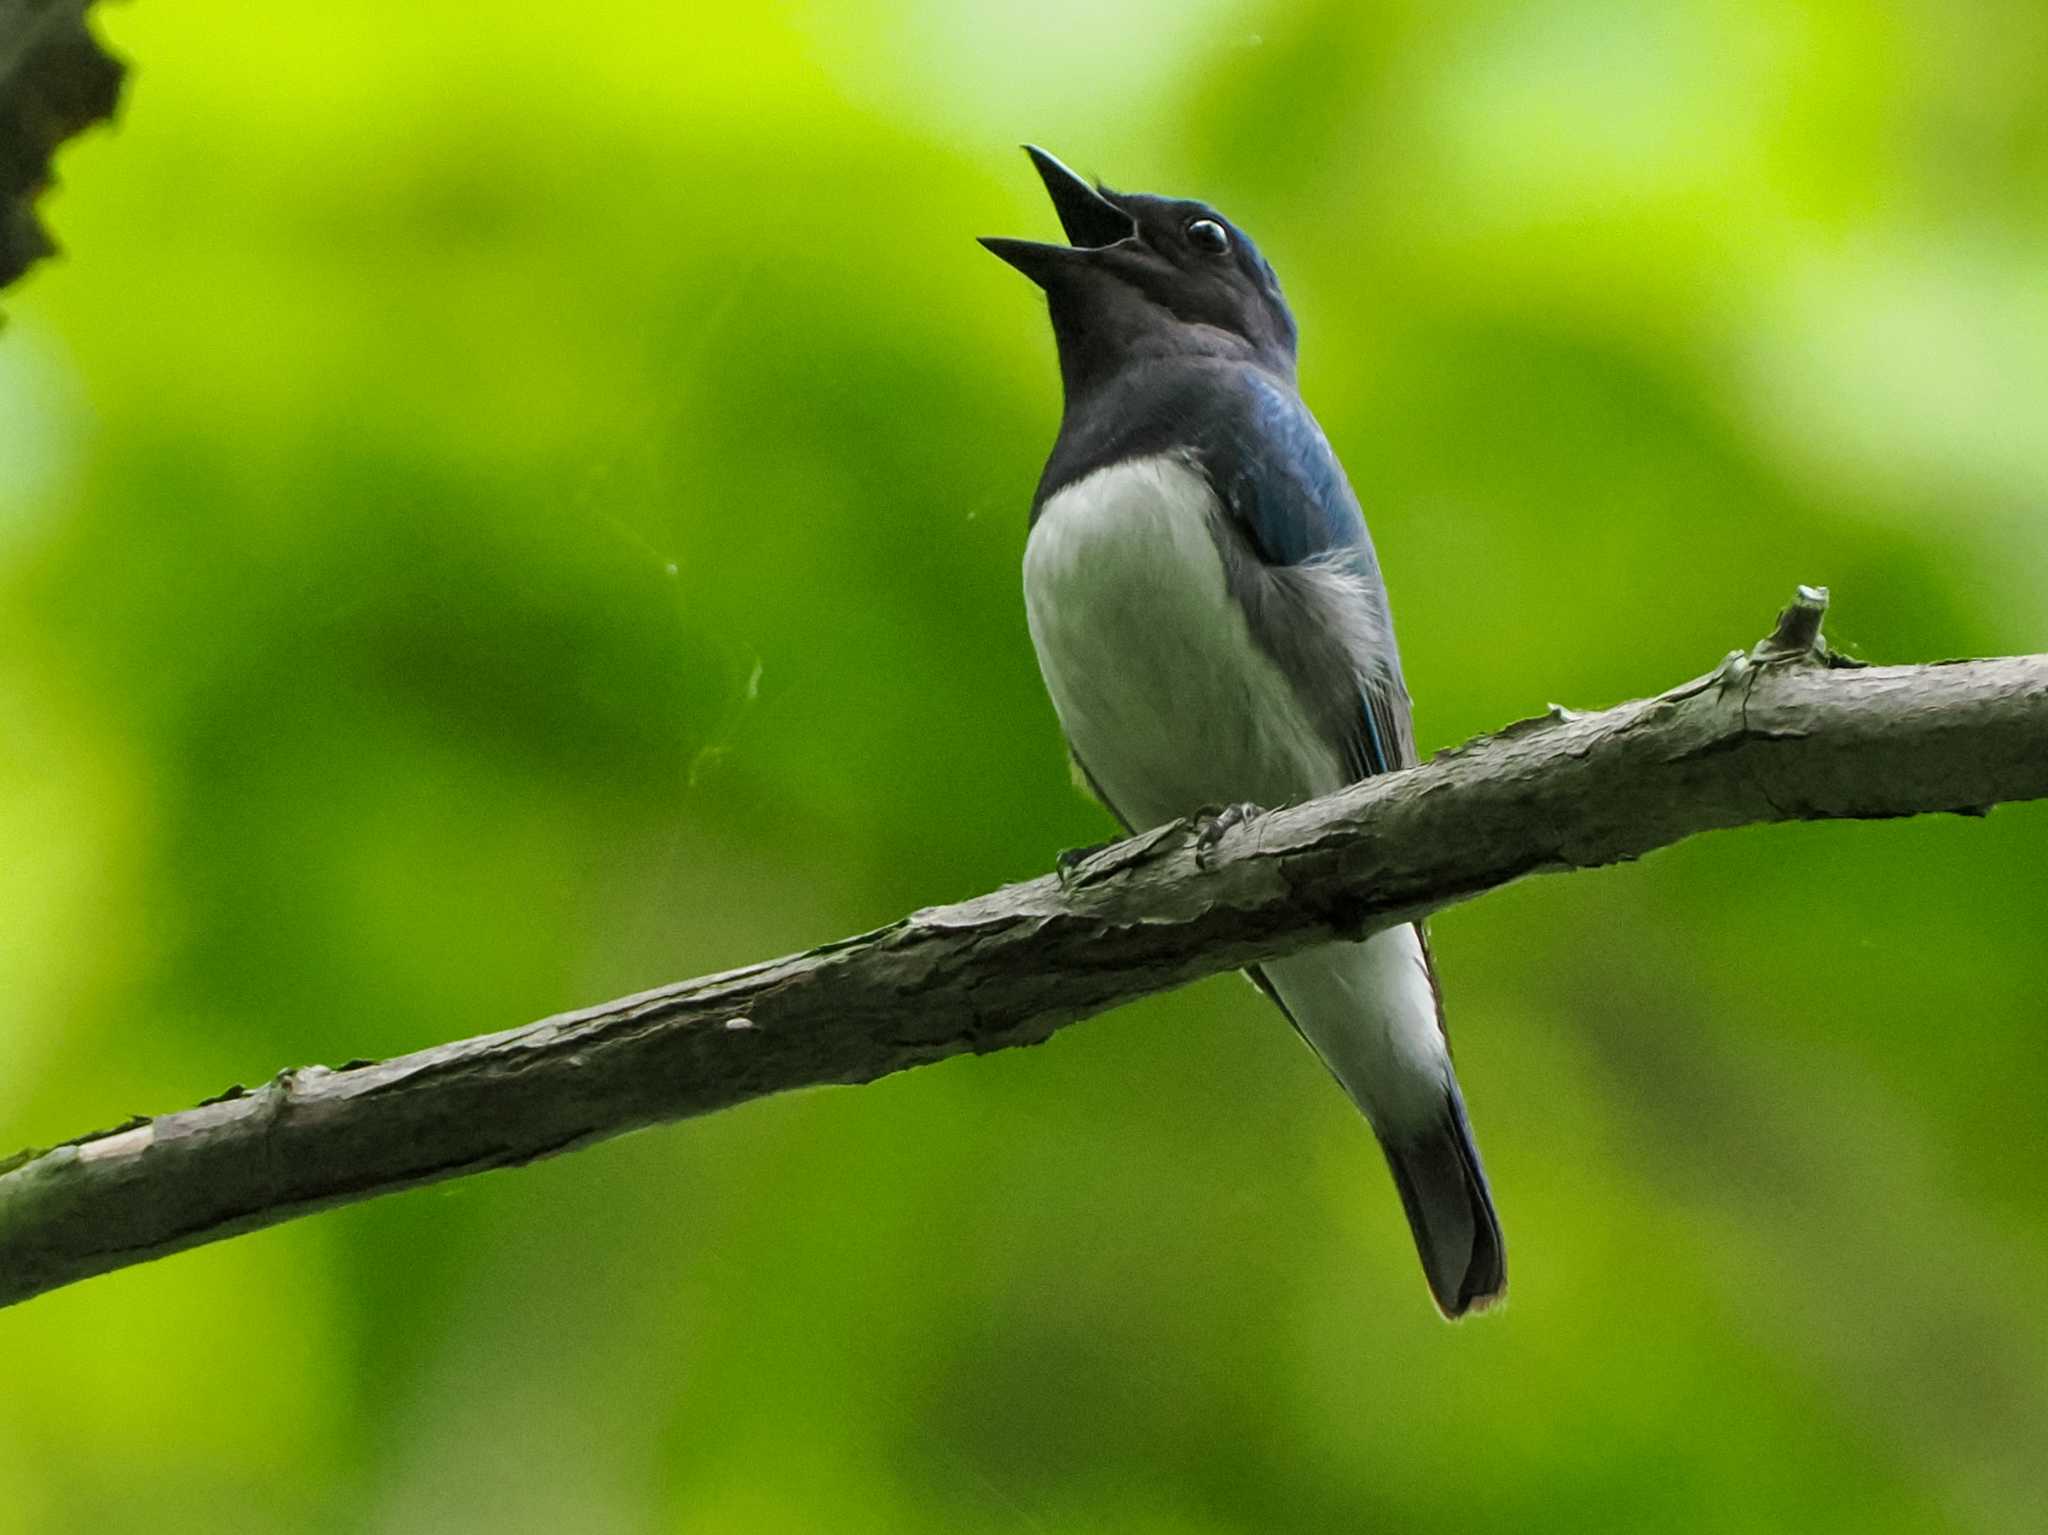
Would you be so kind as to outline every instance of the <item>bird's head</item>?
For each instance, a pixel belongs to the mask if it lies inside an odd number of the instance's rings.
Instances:
[[[1070,244],[983,237],[982,245],[1045,289],[1069,396],[1139,358],[1210,355],[1251,361],[1292,377],[1297,333],[1272,269],[1246,235],[1205,203],[1093,187],[1046,151],[1027,146]]]

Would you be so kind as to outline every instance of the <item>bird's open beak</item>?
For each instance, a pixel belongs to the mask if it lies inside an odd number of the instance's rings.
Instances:
[[[1078,253],[1102,249],[1135,236],[1136,222],[1098,190],[1041,148],[1024,146],[1046,187],[1070,245],[1059,245],[996,237],[981,237],[980,244],[1041,286]]]

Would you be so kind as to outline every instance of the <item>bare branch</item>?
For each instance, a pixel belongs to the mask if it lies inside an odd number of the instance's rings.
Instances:
[[[378,1063],[283,1072],[264,1087],[17,1158],[0,1177],[0,1303],[333,1205],[555,1154],[634,1129],[805,1085],[861,1082],[953,1055],[1039,1042],[1060,1027],[1137,997],[1333,938],[1354,938],[1531,875],[1626,861],[1699,832],[1762,822],[1984,811],[1999,802],[2048,797],[2048,655],[1906,667],[1859,667],[1828,653],[1818,631],[1826,593],[1804,589],[1765,642],[1672,692],[1588,715],[1555,709],[1403,772],[1259,818],[1230,836],[1198,870],[1184,827],[1164,827],[1097,853],[1061,880],[1048,876],[806,952]]]

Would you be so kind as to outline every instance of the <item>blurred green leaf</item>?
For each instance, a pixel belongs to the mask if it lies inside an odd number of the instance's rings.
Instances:
[[[1039,871],[1109,828],[1071,789],[1020,616],[1022,516],[1059,408],[1042,305],[971,238],[1054,227],[1016,142],[1041,141],[1117,185],[1204,195],[1255,231],[1302,318],[1305,388],[1358,483],[1391,584],[1427,747],[1560,703],[1590,707],[1664,686],[1757,639],[1793,581],[1831,585],[1830,637],[1873,661],[2044,648],[2048,389],[2045,11],[1971,4],[1924,16],[1846,5],[1143,4],[1033,15],[938,4],[492,13],[432,0],[409,7],[123,6],[101,19],[137,76],[120,132],[80,141],[44,211],[72,252],[12,292],[0,390],[0,1145],[36,1144],[304,1061],[380,1055],[816,942]],[[1011,1054],[768,1103],[523,1171],[323,1215],[0,1312],[0,1535],[154,1527],[346,1530],[2030,1530],[2048,1499],[2048,1158],[2038,903],[2048,820],[2036,807],[1965,821],[1749,831],[1454,910],[1435,927],[1462,1070],[1514,1253],[1511,1304],[1453,1331],[1430,1313],[1371,1137],[1248,986],[1214,981]]]

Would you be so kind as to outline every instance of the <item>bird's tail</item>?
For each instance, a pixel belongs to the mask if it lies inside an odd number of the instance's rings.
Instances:
[[[1441,1312],[1454,1319],[1499,1299],[1507,1285],[1502,1234],[1451,1063],[1427,943],[1418,927],[1411,925],[1385,931],[1361,943],[1340,943],[1299,953],[1260,967],[1251,976],[1277,1003],[1370,1121],[1378,1137],[1408,1218],[1429,1287]]]
[[[1425,1275],[1436,1304],[1447,1318],[1455,1319],[1476,1308],[1481,1310],[1504,1295],[1506,1284],[1504,1240],[1456,1080],[1446,1080],[1442,1119],[1427,1128],[1381,1134],[1381,1145],[1412,1230]]]

